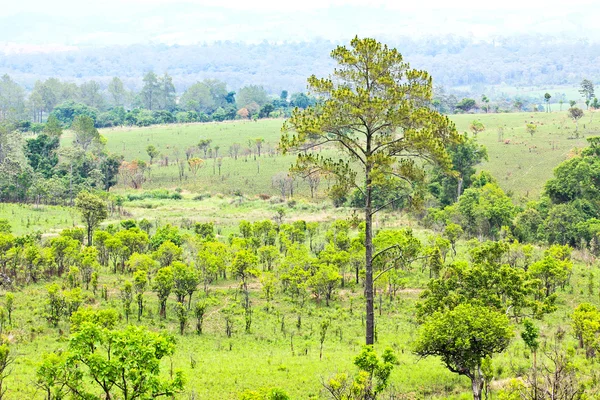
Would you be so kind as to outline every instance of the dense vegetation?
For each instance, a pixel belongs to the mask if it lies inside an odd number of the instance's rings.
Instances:
[[[271,100],[259,86],[233,95],[222,82],[206,81],[191,87],[184,105],[204,107],[237,109],[241,103],[265,101],[257,116],[289,115],[287,120],[97,130],[100,108],[69,103],[80,111],[69,115],[61,105],[41,112],[39,132],[24,133],[13,115],[5,114],[0,135],[0,282],[4,292],[0,307],[0,396],[11,398],[225,398],[258,399],[317,398],[350,399],[403,398],[489,398],[492,392],[501,399],[592,398],[598,394],[596,363],[600,333],[596,260],[600,253],[600,205],[597,190],[600,141],[595,135],[593,83],[584,79],[579,88],[590,110],[571,106],[551,114],[547,96],[545,113],[491,114],[487,98],[462,100],[458,107],[463,114],[451,119],[439,113],[443,107],[426,72],[411,69],[398,52],[371,39],[357,39],[331,52],[338,65],[332,78],[309,77],[309,87],[320,98],[292,111],[287,94]],[[150,74],[136,100],[155,115],[178,112],[170,77]],[[520,181],[519,194],[504,189],[524,160],[542,157],[550,168],[535,173],[538,190]],[[62,89],[69,85],[52,79],[39,85],[39,94],[55,83]],[[477,104],[479,115],[466,114]],[[509,164],[510,174],[496,173]]]

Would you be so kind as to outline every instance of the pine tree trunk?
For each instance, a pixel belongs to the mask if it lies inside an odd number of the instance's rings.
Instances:
[[[366,167],[365,208],[365,262],[365,287],[366,309],[366,344],[370,345],[374,344],[374,310],[373,287],[373,267],[372,263],[373,259],[373,252],[372,213],[372,183],[370,174],[371,172],[371,167],[368,163]]]

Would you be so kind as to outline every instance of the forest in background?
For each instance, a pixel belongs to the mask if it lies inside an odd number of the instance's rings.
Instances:
[[[172,76],[178,92],[182,92],[197,81],[209,78],[224,81],[233,91],[248,85],[262,85],[269,93],[278,94],[281,90],[302,91],[306,90],[306,77],[312,74],[319,76],[331,70],[333,65],[328,53],[337,43],[326,40],[316,40],[310,42],[258,43],[215,42],[210,44],[180,45],[146,44],[97,48],[81,48],[72,51],[40,53],[8,53],[6,49],[0,60],[0,74],[6,73],[30,90],[37,80],[54,77],[80,83],[86,80],[95,80],[106,87],[114,76],[119,76],[130,90],[142,89],[144,74],[151,70],[159,74],[167,72]],[[388,45],[399,49],[413,67],[429,71],[435,83],[450,89],[481,94],[485,87],[495,86],[498,94],[520,87],[552,87],[577,84],[586,76],[596,76],[600,71],[598,60],[600,45],[586,40],[576,40],[549,36],[532,35],[515,37],[501,37],[488,41],[479,41],[468,37],[446,36],[413,39],[408,37],[384,38]]]

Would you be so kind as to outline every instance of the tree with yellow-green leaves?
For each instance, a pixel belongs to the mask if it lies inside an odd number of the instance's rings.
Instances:
[[[387,249],[375,253],[373,243],[373,216],[387,205],[375,207],[373,203],[373,190],[380,184],[404,198],[412,196],[418,183],[423,181],[425,173],[422,161],[434,162],[448,169],[452,164],[446,150],[446,145],[461,142],[461,137],[449,119],[432,108],[432,80],[427,72],[410,68],[398,51],[369,38],[362,39],[355,37],[349,47],[339,46],[330,54],[338,64],[332,75],[326,78],[309,77],[308,84],[310,92],[323,100],[319,103],[304,110],[297,109],[284,125],[280,146],[285,153],[301,148],[295,169],[305,174],[324,173],[337,178],[333,190],[342,191],[354,186],[363,194],[365,222],[365,287],[366,309],[366,344],[374,344],[373,262]],[[334,145],[347,157],[336,159],[310,150],[323,145]]]

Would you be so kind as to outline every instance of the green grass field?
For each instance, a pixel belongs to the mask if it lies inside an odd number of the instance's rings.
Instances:
[[[82,224],[79,215],[76,210],[69,207],[40,205],[39,206],[24,204],[0,203],[0,218],[7,219],[11,225],[13,233],[17,235],[21,235],[38,231],[47,234],[53,234],[65,228]]]
[[[283,156],[275,153],[283,120],[259,120],[258,122],[242,121],[215,123],[156,126],[145,128],[119,128],[102,130],[102,134],[107,138],[109,151],[124,155],[126,160],[138,159],[149,160],[145,148],[151,144],[169,159],[169,166],[162,166],[155,161],[148,181],[144,185],[144,189],[161,188],[181,188],[197,193],[216,193],[231,194],[238,191],[249,196],[264,194],[272,196],[278,195],[279,190],[271,179],[278,173],[286,172],[296,158],[292,155]],[[585,138],[573,139],[575,127],[565,112],[547,113],[471,114],[450,116],[460,131],[468,131],[470,123],[477,118],[487,129],[480,133],[478,139],[488,149],[489,161],[482,164],[479,168],[488,170],[498,179],[504,190],[512,192],[517,197],[537,198],[542,189],[543,183],[552,176],[552,169],[566,159],[574,148],[582,148],[585,144]],[[197,145],[201,139],[210,139],[212,148],[219,146],[218,156],[222,158],[221,174],[218,169],[216,159],[206,157],[204,167],[194,176],[187,168],[183,180],[179,180],[175,159],[185,159],[185,149]],[[587,112],[578,125],[582,137],[600,134],[600,118],[593,119],[593,113]],[[248,141],[262,137],[265,141],[260,158],[254,148],[252,154],[242,155],[244,150],[249,147]],[[295,183],[297,196],[310,197],[307,182],[297,179]],[[242,149],[237,160],[229,156],[229,147],[234,143],[239,143]],[[534,123],[539,126],[537,132],[532,136],[526,132],[526,123]],[[323,197],[327,184],[324,180],[319,185],[318,196]],[[65,143],[72,141],[71,132],[62,135]],[[501,125],[504,129],[503,139],[499,140],[498,129]],[[121,185],[114,190],[119,191],[128,190]],[[198,157],[205,158],[201,151]],[[322,149],[328,153],[334,150]]]
[[[194,321],[191,315],[186,334],[180,337],[173,308],[174,296],[169,300],[168,317],[164,322],[157,314],[158,302],[155,293],[146,292],[147,310],[141,323],[155,330],[167,330],[178,337],[177,351],[171,359],[163,360],[162,371],[167,375],[171,369],[182,369],[187,377],[186,389],[176,399],[236,399],[243,390],[265,387],[281,387],[294,399],[325,398],[321,382],[337,372],[353,371],[352,362],[364,340],[362,288],[349,286],[340,289],[330,307],[310,299],[302,312],[281,293],[277,294],[271,311],[266,311],[260,283],[253,281],[250,286],[254,312],[251,333],[244,332],[244,314],[236,313],[233,337],[226,337],[223,310],[228,304],[239,303],[239,282],[228,280],[218,282],[210,288],[212,303],[205,321],[205,332],[199,336],[193,330]],[[270,219],[282,208],[287,222],[300,219],[319,222],[322,229],[333,220],[352,218],[353,209],[333,208],[325,197],[326,181],[322,181],[317,198],[310,199],[307,183],[297,180],[294,201],[282,201],[270,178],[287,170],[295,157],[274,154],[283,120],[263,120],[258,122],[241,122],[177,125],[102,130],[110,151],[123,154],[127,160],[138,158],[149,160],[144,148],[152,143],[173,162],[176,157],[185,158],[185,149],[209,138],[223,157],[221,175],[213,171],[213,159],[207,159],[205,167],[194,178],[188,170],[186,179],[179,181],[176,165],[162,166],[156,161],[142,191],[158,188],[181,188],[182,200],[143,199],[124,202],[124,215],[110,217],[104,225],[128,218],[146,218],[156,222],[187,226],[194,222],[214,222],[217,235],[223,240],[237,230],[238,221]],[[487,127],[477,138],[488,150],[489,160],[479,167],[490,171],[517,201],[535,200],[557,165],[585,145],[585,138],[574,139],[574,123],[563,113],[484,114],[451,116],[460,131],[467,131],[475,118]],[[416,330],[415,305],[429,275],[417,265],[406,275],[407,285],[395,300],[376,296],[378,351],[388,346],[393,348],[401,361],[392,374],[390,391],[399,399],[470,399],[468,379],[449,372],[438,358],[420,359],[410,351]],[[5,328],[18,354],[7,382],[7,399],[44,398],[43,393],[34,384],[36,367],[43,353],[66,348],[70,327],[65,320],[54,330],[44,318],[45,282],[19,288],[15,294],[14,326]],[[15,235],[39,230],[53,236],[59,229],[81,224],[76,211],[65,207],[0,204],[0,217],[9,219]],[[597,294],[588,294],[589,272],[596,268],[577,261],[571,280],[571,286],[559,291],[558,310],[539,323],[546,339],[560,326],[568,331],[568,347],[575,348],[575,339],[570,335],[569,314],[581,301],[598,302]],[[517,331],[508,351],[494,358],[495,388],[499,388],[530,364],[530,357]],[[107,301],[84,290],[84,304],[94,307],[112,307],[122,312],[119,289],[127,278],[102,268],[99,283],[110,289]],[[377,216],[375,229],[413,226],[422,240],[432,232],[418,227],[413,219],[397,213],[387,212]],[[246,155],[234,160],[227,153],[232,142],[247,148],[248,140],[265,138],[262,156]],[[579,126],[581,136],[600,134],[600,126],[587,111]],[[333,320],[325,341],[323,359],[319,359],[319,325],[325,317]],[[585,371],[591,371],[595,366],[579,351],[575,361]],[[533,122],[539,127],[533,136],[526,132],[525,125]],[[134,193],[131,189],[120,185],[112,190],[120,194]],[[458,259],[466,256],[467,245],[460,242]],[[62,135],[65,143],[72,141],[71,132]],[[302,313],[301,327],[296,326],[297,314]],[[123,327],[127,324],[122,314],[118,326]],[[498,134],[499,125],[505,130],[502,139]],[[4,301],[0,289],[0,304]]]
[[[173,297],[169,300],[168,320],[158,318],[156,295],[146,292],[146,311],[140,323],[133,316],[130,323],[146,325],[153,329],[170,332],[177,337],[177,351],[171,359],[163,360],[162,369],[165,375],[173,368],[183,370],[187,379],[186,389],[176,399],[235,399],[245,390],[266,387],[281,387],[294,399],[326,398],[320,382],[338,372],[353,370],[351,361],[360,349],[364,340],[363,303],[360,286],[342,288],[329,308],[310,299],[301,311],[280,293],[271,304],[272,309],[267,312],[258,282],[251,283],[251,299],[254,311],[251,333],[244,332],[243,314],[239,313],[234,317],[234,332],[231,338],[226,336],[223,310],[228,304],[239,303],[238,281],[221,281],[210,289],[211,303],[205,321],[203,335],[197,335],[193,328],[195,322],[191,316],[185,335],[180,336],[172,307],[175,301]],[[385,295],[376,301],[376,317],[378,329],[377,349],[391,347],[400,359],[391,377],[391,392],[401,399],[429,398],[434,399],[469,399],[469,380],[449,372],[437,358],[420,359],[410,351],[417,326],[414,322],[415,303],[428,275],[417,266],[409,273],[411,285],[391,301]],[[44,317],[45,284],[25,286],[16,292],[13,325],[4,327],[18,352],[12,373],[5,383],[9,387],[6,399],[43,398],[43,393],[33,385],[35,368],[43,353],[66,349],[69,326],[64,320],[57,328],[49,327]],[[569,313],[581,301],[597,302],[597,296],[584,293],[589,267],[577,263],[571,280],[572,286],[559,293],[559,309],[540,324],[543,335],[548,336],[559,326],[569,330]],[[501,387],[517,370],[525,368],[531,361],[518,333],[507,351],[494,357],[495,387]],[[100,283],[110,288],[107,302],[89,291],[83,290],[84,305],[96,308],[111,307],[121,312],[119,327],[126,327],[118,291],[125,278],[102,269]],[[323,358],[319,358],[318,326],[325,317],[332,320],[324,345]],[[579,352],[578,365],[586,370],[595,366],[583,358]],[[569,347],[575,347],[575,341],[569,334],[567,341]],[[301,326],[296,325],[298,313],[302,315]],[[4,291],[0,291],[0,304],[3,300]],[[194,295],[196,299],[205,295],[199,293]]]

